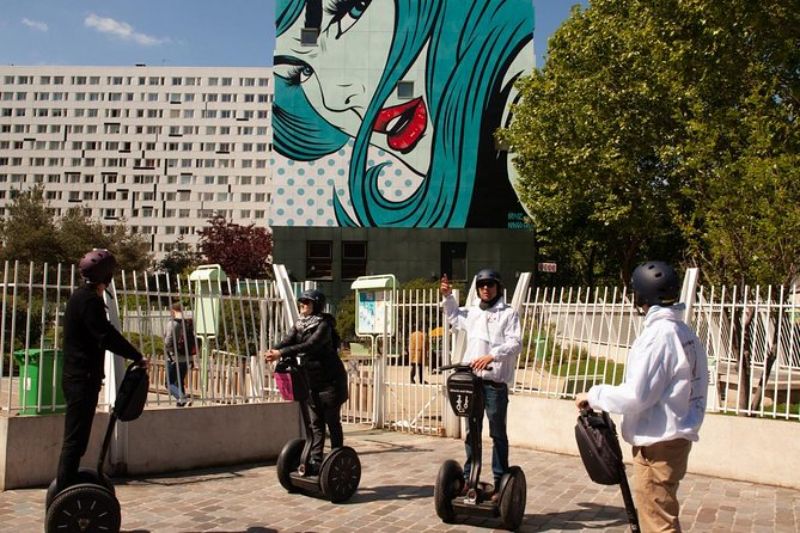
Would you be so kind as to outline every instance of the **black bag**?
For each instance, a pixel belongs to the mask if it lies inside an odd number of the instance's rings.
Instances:
[[[636,533],[640,531],[637,513],[625,472],[625,467],[615,425],[606,411],[598,413],[590,409],[584,409],[579,415],[575,429],[576,439],[581,457],[589,477],[596,483],[607,485],[619,484],[621,491],[631,531]]]
[[[144,408],[147,398],[149,387],[148,375],[146,370],[134,363],[129,366],[123,378],[119,388],[114,406],[114,412],[117,418],[121,421],[129,421],[137,419],[141,414]]]
[[[589,476],[594,482],[605,485],[614,485],[619,484],[624,473],[624,465],[622,461],[622,453],[618,439],[615,424],[606,412],[599,413],[589,410],[585,410],[580,413],[575,429],[575,435],[581,458]]]

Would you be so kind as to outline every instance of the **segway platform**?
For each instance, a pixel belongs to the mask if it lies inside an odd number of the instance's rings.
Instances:
[[[499,497],[493,502],[489,496],[496,488],[480,481],[482,458],[481,436],[477,430],[478,422],[477,417],[483,415],[485,401],[482,380],[474,374],[468,365],[449,365],[440,368],[441,371],[452,369],[456,371],[448,377],[446,388],[451,408],[456,415],[468,419],[470,445],[473,452],[469,478],[466,482],[466,494],[462,494],[465,482],[463,469],[459,463],[454,460],[446,460],[440,468],[434,489],[434,502],[437,515],[446,523],[454,523],[456,515],[461,514],[486,518],[500,518],[505,528],[511,530],[518,529],[523,520],[526,502],[526,478],[521,468],[517,466],[510,466],[508,472],[502,476],[498,489]]]
[[[120,386],[104,439],[96,471],[86,468],[80,468],[78,475],[79,482],[58,492],[56,479],[49,486],[46,497],[45,531],[49,533],[60,532],[82,532],[87,531],[119,532],[121,524],[121,510],[112,484],[103,472],[103,465],[116,421],[130,421],[140,417],[146,402],[149,384],[146,370],[133,363],[128,368]]]
[[[276,366],[275,377],[279,391],[284,400],[298,402],[303,422],[304,438],[291,440],[285,444],[279,455],[276,467],[280,484],[290,493],[300,491],[310,494],[320,494],[333,503],[339,503],[348,500],[356,491],[360,482],[361,466],[357,453],[353,448],[345,446],[330,451],[324,458],[320,466],[318,474],[309,474],[311,443],[310,438],[311,434],[308,402],[309,392],[308,382],[303,368],[292,357],[281,360]]]

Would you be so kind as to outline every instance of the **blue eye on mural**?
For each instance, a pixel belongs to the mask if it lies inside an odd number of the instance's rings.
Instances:
[[[344,34],[359,20],[371,3],[371,0],[334,0],[325,10],[332,18],[328,26],[336,25],[337,29],[336,40]]]
[[[275,75],[285,79],[290,86],[300,85],[309,79],[314,73],[313,68],[302,60],[288,57],[278,56],[275,60],[273,71]]]

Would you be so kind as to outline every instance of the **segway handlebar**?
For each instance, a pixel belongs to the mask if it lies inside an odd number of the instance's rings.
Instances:
[[[436,371],[437,373],[441,373],[448,370],[468,370],[473,371],[471,365],[464,363],[458,363],[456,364],[446,365],[439,367]],[[488,371],[492,370],[491,364],[483,369]]]

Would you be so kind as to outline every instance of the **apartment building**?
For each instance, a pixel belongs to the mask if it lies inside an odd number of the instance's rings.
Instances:
[[[198,240],[197,232],[217,213],[237,223],[267,226],[272,189],[270,163],[272,145],[271,118],[273,91],[270,68],[210,67],[156,67],[140,65],[132,67],[27,66],[0,66],[0,217],[5,215],[7,206],[18,192],[42,184],[50,207],[58,217],[74,207],[110,226],[122,221],[134,231],[148,237],[157,258],[176,248],[194,247]]]

